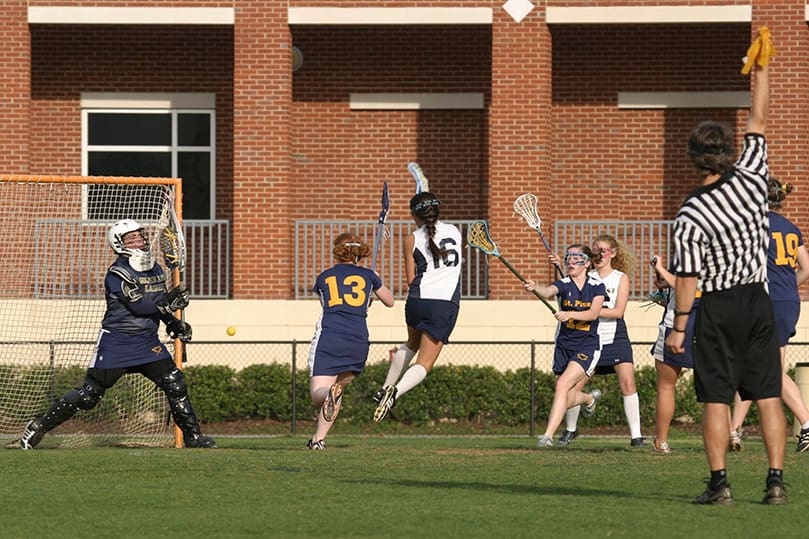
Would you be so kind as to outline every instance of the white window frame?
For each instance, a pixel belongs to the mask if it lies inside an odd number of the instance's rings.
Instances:
[[[216,219],[216,129],[216,114],[213,94],[131,94],[111,93],[109,94],[83,94],[81,112],[81,167],[82,175],[88,175],[88,153],[94,151],[145,152],[167,152],[171,154],[171,177],[178,177],[178,152],[208,152],[210,156],[210,190],[209,197],[210,203],[208,219]],[[170,114],[172,119],[171,145],[139,146],[89,145],[89,115],[92,113]],[[184,113],[200,113],[209,114],[211,139],[209,146],[178,146],[178,125],[177,116]],[[82,216],[87,217],[86,197]]]

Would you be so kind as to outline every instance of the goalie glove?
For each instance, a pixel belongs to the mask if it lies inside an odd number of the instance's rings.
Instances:
[[[190,293],[188,289],[182,286],[178,286],[171,290],[156,302],[156,306],[159,312],[164,315],[173,315],[174,312],[184,309],[188,306],[190,299]]]
[[[190,342],[192,339],[192,330],[191,325],[186,322],[176,318],[172,318],[169,322],[166,323],[166,330],[169,337],[173,339],[178,339],[184,342]]]

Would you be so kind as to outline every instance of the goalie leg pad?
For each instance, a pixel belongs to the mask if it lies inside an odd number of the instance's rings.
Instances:
[[[71,403],[80,409],[89,410],[95,407],[104,395],[106,389],[87,378],[83,386],[70,392],[63,397],[65,401]]]
[[[75,403],[71,402],[66,399],[67,395],[57,400],[45,414],[33,422],[31,428],[42,433],[48,432],[69,419],[75,414],[78,409]],[[72,390],[69,395],[77,390]]]
[[[208,437],[202,436],[201,429],[187,393],[187,386],[182,371],[175,367],[161,377],[158,384],[164,392],[169,402],[171,412],[175,422],[182,432],[186,447],[203,447],[200,440],[204,440]]]

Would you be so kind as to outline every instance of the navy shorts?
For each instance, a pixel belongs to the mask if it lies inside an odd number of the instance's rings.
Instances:
[[[408,298],[405,308],[405,318],[408,326],[427,333],[435,339],[446,345],[456,323],[459,310],[457,305],[451,301],[443,300]]]
[[[801,305],[797,302],[783,301],[773,301],[773,307],[778,337],[779,346],[786,346],[790,338],[796,334],[796,326],[799,318]]]
[[[561,348],[557,346],[554,350],[553,369],[554,374],[561,375],[566,369],[570,362],[576,362],[582,367],[588,377],[592,376],[598,364],[601,350],[597,349],[575,350]]]
[[[736,390],[743,400],[756,400],[781,397],[781,371],[780,354],[772,304],[762,283],[734,287],[728,290],[703,294],[695,320],[694,359],[695,388],[699,402],[732,404]]]

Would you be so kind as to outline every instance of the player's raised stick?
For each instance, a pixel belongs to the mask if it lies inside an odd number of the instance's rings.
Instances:
[[[390,207],[390,203],[388,189],[388,183],[384,181],[381,199],[381,210],[379,215],[377,231],[373,248],[371,269],[375,272],[376,268],[378,254],[381,242],[386,229],[386,220]]]
[[[175,287],[183,286],[185,281],[186,255],[186,245],[184,233],[175,210],[175,199],[172,193],[167,189],[165,195],[165,204],[161,218],[160,244],[166,266],[172,271]],[[175,349],[179,347],[183,363],[187,362],[186,344],[179,339],[175,339]],[[185,323],[185,309],[180,311],[181,320]]]
[[[480,250],[486,254],[495,256],[523,283],[527,282],[525,278],[501,255],[495,243],[489,235],[488,226],[485,221],[476,221],[471,224],[467,231],[467,241],[471,246]],[[556,309],[543,297],[536,290],[532,290],[533,294],[553,313],[556,314]]]
[[[415,191],[417,195],[422,192],[429,192],[429,181],[422,169],[420,165],[416,162],[410,162],[407,167],[409,172],[413,177],[416,183]]]
[[[528,193],[520,196],[514,201],[514,211],[525,220],[529,227],[535,229],[538,233],[548,253],[553,254],[549,244],[546,239],[541,229],[541,220],[537,208],[537,197],[532,194]],[[560,279],[564,277],[564,273],[558,264],[554,263],[554,267],[556,271],[557,275]]]

